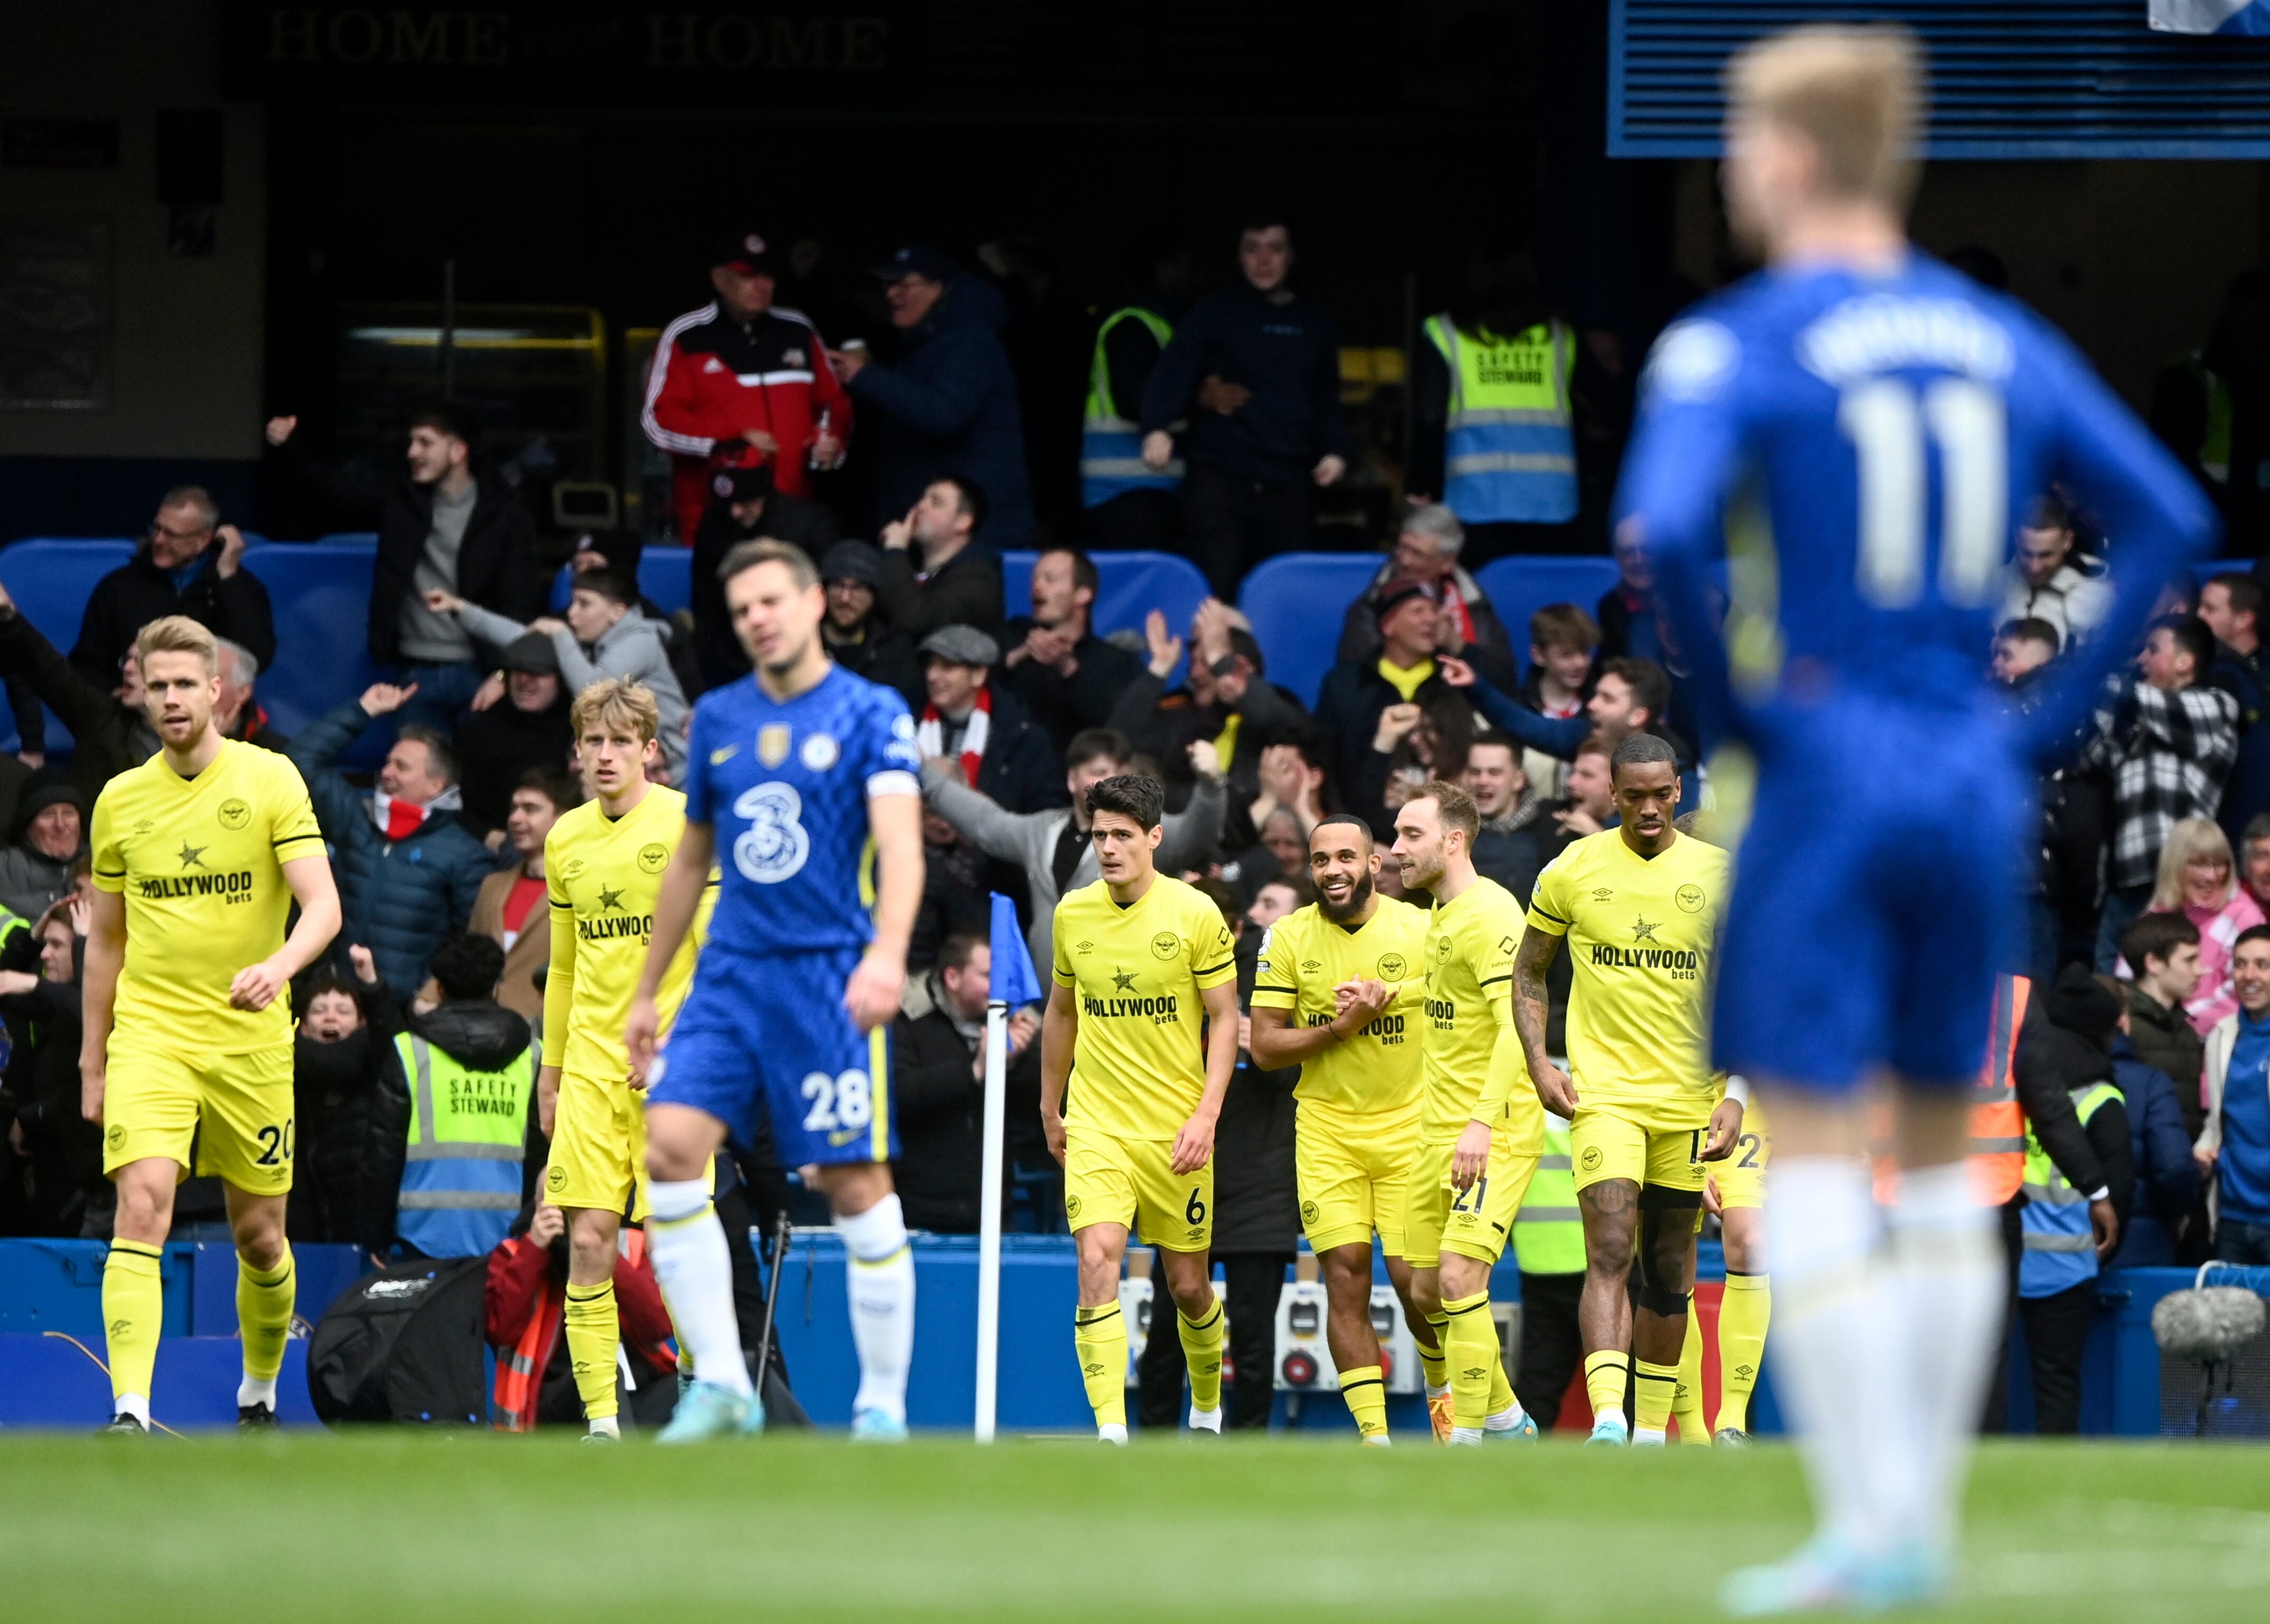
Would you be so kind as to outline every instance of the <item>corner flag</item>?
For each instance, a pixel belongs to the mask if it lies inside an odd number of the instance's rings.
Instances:
[[[991,894],[990,942],[991,951],[990,999],[1014,1005],[1039,1001],[1044,996],[1016,917],[1015,908],[1010,898],[997,893]]]

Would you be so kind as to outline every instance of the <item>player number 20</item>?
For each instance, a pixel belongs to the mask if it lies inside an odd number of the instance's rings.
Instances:
[[[819,1072],[808,1075],[800,1086],[803,1095],[811,1103],[803,1124],[807,1131],[822,1132],[842,1129],[856,1130],[866,1128],[873,1119],[870,1079],[864,1071],[848,1070],[833,1078]]]
[[[1940,592],[1949,604],[1974,606],[1985,603],[1993,592],[2006,541],[2008,507],[2006,412],[2000,394],[1967,377],[1940,377],[1918,391],[1904,381],[1887,376],[1845,389],[1839,404],[1839,425],[1856,448],[1859,486],[1858,585],[1869,602],[1884,610],[1911,607],[1919,601],[1924,589],[1927,485],[1926,435],[1939,449],[1942,486]]]

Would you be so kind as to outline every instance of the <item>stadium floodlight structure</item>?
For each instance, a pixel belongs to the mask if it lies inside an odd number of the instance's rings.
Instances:
[[[1002,1203],[1005,1179],[1005,1075],[1008,1056],[1007,1020],[1011,1006],[1036,1001],[1042,994],[1011,899],[996,893],[990,896],[990,969],[987,1017],[980,1204],[980,1225],[974,1436],[981,1444],[994,1440],[997,1418]]]

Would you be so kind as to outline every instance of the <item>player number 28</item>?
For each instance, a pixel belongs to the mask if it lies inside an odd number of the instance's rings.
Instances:
[[[872,1111],[870,1079],[864,1072],[849,1069],[834,1078],[817,1072],[806,1076],[800,1087],[805,1099],[812,1102],[803,1124],[807,1131],[822,1132],[841,1129],[860,1130],[872,1123]]]
[[[1846,389],[1839,401],[1839,424],[1857,449],[1859,486],[1858,587],[1867,600],[1884,610],[1912,607],[1922,597],[1925,573],[1927,437],[1939,449],[1942,487],[1940,593],[1952,604],[1976,606],[1992,597],[2004,552],[2008,508],[2006,412],[2000,394],[1969,378],[1940,377],[1920,390],[1897,378],[1878,378]]]

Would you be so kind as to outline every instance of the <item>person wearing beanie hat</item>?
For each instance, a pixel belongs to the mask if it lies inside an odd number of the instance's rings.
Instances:
[[[927,700],[921,669],[911,638],[878,612],[878,597],[884,565],[879,550],[864,541],[844,540],[827,549],[819,567],[828,605],[820,629],[831,658],[848,671],[903,693],[911,708],[918,711]]]
[[[691,597],[695,666],[705,691],[747,674],[751,664],[732,631],[718,569],[730,550],[745,541],[765,538],[790,542],[817,561],[841,534],[834,513],[821,504],[777,487],[773,465],[743,447],[744,455],[736,455],[709,471],[706,504],[693,541]]]
[[[815,327],[805,315],[774,305],[778,268],[769,241],[757,232],[736,232],[718,245],[709,274],[714,300],[674,320],[663,330],[654,352],[641,420],[649,440],[672,456],[675,526],[682,541],[693,545],[712,494],[709,483],[720,462],[746,454],[770,468],[776,490],[799,498],[809,493],[812,471],[840,465],[851,433],[853,409]]]
[[[84,796],[70,778],[59,771],[41,770],[26,785],[19,800],[13,842],[0,856],[0,904],[26,921],[35,920],[53,903],[72,893],[74,871],[87,855],[87,805]]]
[[[515,790],[531,770],[566,771],[573,742],[568,713],[572,696],[567,692],[552,637],[531,630],[506,646],[501,659],[506,690],[503,701],[467,715],[455,736],[461,760],[463,804],[459,821],[493,851],[501,851],[508,838],[508,822]]]

